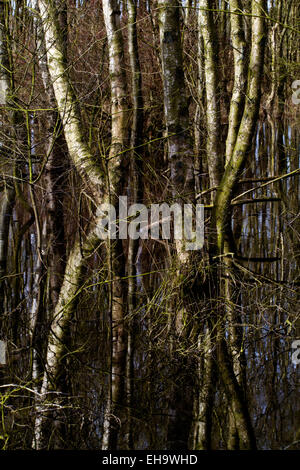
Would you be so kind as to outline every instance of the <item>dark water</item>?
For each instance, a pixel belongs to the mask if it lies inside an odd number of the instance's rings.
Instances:
[[[300,411],[299,398],[299,376],[300,366],[292,363],[292,342],[300,336],[299,303],[299,174],[265,186],[248,193],[243,198],[275,198],[276,200],[237,205],[233,212],[232,225],[236,240],[240,266],[237,305],[243,332],[242,345],[246,360],[247,386],[247,401],[259,448],[266,449],[299,448]],[[202,360],[203,353],[195,332],[203,331],[211,306],[200,292],[184,291],[184,303],[189,306],[190,314],[187,318],[187,337],[179,338],[174,334],[172,323],[175,309],[181,307],[177,292],[172,286],[173,267],[169,263],[167,243],[163,241],[144,240],[140,242],[137,264],[137,303],[134,317],[130,319],[133,337],[133,368],[131,413],[134,449],[166,449],[172,446],[170,428],[179,412],[184,418],[183,425],[191,421],[192,404],[201,384],[201,377],[197,377],[197,363]],[[65,375],[63,379],[64,405],[63,416],[66,448],[85,449],[100,449],[109,373],[109,328],[106,274],[103,264],[104,255],[100,252],[91,259],[85,281],[87,285],[79,296],[75,315],[69,323],[69,354],[65,359]],[[2,326],[9,341],[9,353],[12,359],[1,378],[2,384],[15,384],[3,389],[1,405],[5,416],[2,426],[4,448],[27,448],[31,445],[34,412],[31,378],[31,357],[29,324],[34,275],[38,261],[35,228],[31,227],[29,236],[22,240],[19,269],[20,275],[6,282],[6,315]],[[267,120],[258,125],[255,150],[250,154],[241,179],[260,179],[285,174],[299,168],[300,150],[297,128],[294,122],[272,122]],[[213,416],[212,448],[224,449],[228,422],[228,404],[223,385],[217,380]],[[124,449],[128,420],[125,391],[123,406],[120,411],[119,447]],[[10,235],[13,247],[17,228],[22,224],[19,212],[15,212],[13,228]],[[245,182],[239,185],[239,193],[268,182],[264,180],[256,182]],[[209,231],[209,209],[206,213],[206,238]],[[50,314],[45,308],[44,320],[46,325]],[[145,185],[151,186],[150,176]],[[13,253],[12,249],[10,263],[12,268]],[[174,402],[174,392],[179,398]],[[246,258],[258,258],[254,262]]]

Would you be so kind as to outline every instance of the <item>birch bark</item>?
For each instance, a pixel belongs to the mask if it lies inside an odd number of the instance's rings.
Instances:
[[[96,206],[101,203],[105,184],[102,173],[98,163],[90,151],[81,132],[80,117],[74,93],[66,69],[65,45],[61,36],[61,31],[55,1],[38,0],[38,6],[43,28],[43,33],[47,55],[47,70],[43,71],[49,74],[68,149],[69,154],[78,172],[87,183],[94,197]],[[37,449],[43,448],[43,422],[44,400],[56,389],[60,372],[60,367],[64,349],[64,336],[68,321],[73,312],[77,293],[80,289],[82,273],[86,256],[99,245],[97,217],[94,221],[94,225],[82,247],[76,242],[69,256],[66,266],[64,278],[54,311],[48,342],[46,357],[46,367],[40,392],[40,398],[37,402],[37,413],[33,445]],[[47,74],[44,78],[49,82]]]
[[[204,69],[206,93],[206,100],[207,106],[206,113],[207,135],[207,142],[206,146],[207,154],[208,168],[211,188],[219,185],[223,171],[224,164],[223,160],[221,144],[220,98],[219,82],[220,83],[217,69],[218,59],[218,50],[216,38],[216,33],[213,21],[213,14],[210,10],[211,3],[207,0],[199,0],[198,24],[199,30],[199,43],[203,37],[204,63]]]
[[[108,43],[111,93],[111,112],[112,116],[111,139],[111,145],[107,163],[108,175],[108,200],[114,207],[118,208],[118,198],[122,193],[125,181],[124,172],[124,156],[123,152],[126,148],[128,127],[128,111],[123,39],[120,22],[120,2],[116,0],[103,0],[103,11]],[[122,240],[118,239],[116,241],[108,240],[109,271],[111,279],[110,303],[111,339],[112,344],[111,357],[111,366],[110,389],[105,413],[102,446],[103,450],[116,448],[118,439],[120,404],[124,402],[124,383],[126,372],[126,356],[127,340],[124,322],[125,312],[125,302],[127,298],[126,285],[124,280],[125,274],[125,263]]]
[[[143,140],[143,126],[144,120],[142,86],[142,77],[140,65],[137,32],[137,0],[128,0],[128,45],[130,60],[133,112],[130,143],[131,150],[130,161],[130,204],[142,202],[142,179],[143,163],[141,154],[142,150],[140,146]],[[126,442],[129,449],[133,447],[132,430],[133,388],[133,373],[134,369],[133,364],[134,342],[133,328],[134,322],[134,310],[136,306],[136,290],[137,280],[135,276],[137,273],[135,265],[140,240],[128,239],[127,273],[128,275],[128,315],[129,319],[128,332],[126,382],[127,410],[127,423]]]
[[[243,26],[242,5],[240,0],[230,0],[230,10],[231,38],[233,50],[234,62],[234,82],[230,105],[230,109],[228,123],[229,124],[226,143],[226,164],[228,163],[232,155],[238,132],[241,119],[241,112],[245,98],[245,89],[247,77],[246,76],[247,64],[245,35]]]

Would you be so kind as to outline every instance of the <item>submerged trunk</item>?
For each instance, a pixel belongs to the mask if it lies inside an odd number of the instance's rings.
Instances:
[[[202,354],[202,358],[198,358],[198,366],[196,370],[197,376],[194,401],[193,420],[190,435],[190,448],[197,450],[211,450],[212,433],[212,411],[214,399],[216,374],[215,359],[212,354],[213,347],[211,329],[209,325],[203,335],[203,341],[200,340],[200,334],[198,340],[198,347]]]

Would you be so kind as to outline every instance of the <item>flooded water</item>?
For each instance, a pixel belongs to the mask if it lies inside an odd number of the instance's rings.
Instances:
[[[257,126],[255,150],[249,156],[241,177],[237,194],[246,193],[235,201],[243,200],[244,204],[236,204],[233,210],[232,227],[237,250],[234,297],[242,334],[241,346],[246,366],[246,396],[259,449],[299,448],[300,405],[299,394],[300,365],[292,362],[293,342],[300,336],[299,303],[300,220],[299,215],[299,174],[270,182],[299,168],[300,153],[299,136],[296,124],[288,121],[278,122],[267,120]],[[131,332],[132,345],[130,380],[126,380],[123,404],[120,412],[121,422],[115,422],[119,429],[119,448],[126,448],[129,425],[132,430],[132,444],[135,449],[154,449],[185,448],[172,430],[172,424],[182,427],[181,437],[189,435],[193,419],[193,403],[201,388],[202,378],[197,371],[203,357],[202,339],[206,323],[212,308],[218,310],[223,299],[216,299],[213,304],[209,299],[209,286],[202,289],[201,284],[183,283],[184,301],[182,305],[172,281],[173,267],[169,257],[170,247],[165,240],[141,240],[136,261],[136,302],[134,316],[126,319],[126,329]],[[110,353],[107,272],[103,266],[104,254],[101,250],[90,261],[85,277],[85,285],[77,299],[76,315],[69,322],[68,353],[65,358],[65,375],[62,379],[64,432],[68,449],[100,449],[102,430],[109,380],[109,357]],[[36,233],[33,224],[29,230],[30,236],[22,238],[17,259],[15,250],[18,232],[28,219],[29,215],[17,209],[13,215],[14,223],[10,234],[11,244],[8,270],[16,274],[5,281],[5,313],[1,326],[9,342],[10,363],[7,369],[1,371],[1,384],[16,384],[5,388],[6,397],[2,401],[5,417],[6,448],[30,448],[32,435],[33,396],[31,382],[31,333],[28,327],[30,314],[35,270],[38,262]],[[224,449],[228,419],[228,404],[223,384],[217,377],[213,408],[213,448]],[[180,336],[174,326],[175,313],[183,307],[187,310],[184,332]],[[40,327],[42,341],[47,334],[50,313],[44,310]],[[205,236],[208,241],[211,211],[207,209],[205,213]],[[205,278],[204,250],[198,261],[199,274]],[[147,200],[147,188],[154,187],[150,176],[145,175],[145,196]],[[41,340],[39,352],[43,358],[45,348]],[[163,191],[157,193],[158,201],[163,197]],[[43,282],[47,283],[47,272],[43,273]]]

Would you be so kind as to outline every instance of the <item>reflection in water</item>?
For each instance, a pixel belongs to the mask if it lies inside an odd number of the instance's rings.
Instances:
[[[246,396],[259,447],[263,449],[283,448],[298,440],[300,410],[298,396],[300,366],[296,367],[291,360],[291,342],[300,335],[299,310],[299,175],[269,183],[271,179],[298,169],[300,156],[299,136],[293,123],[268,121],[257,126],[255,150],[249,157],[241,177],[237,195],[246,192],[242,198],[245,203],[234,205],[232,226],[237,252],[234,297],[242,331],[241,352],[246,363]],[[172,430],[172,422],[182,427],[182,435],[188,436],[193,418],[193,404],[201,388],[203,377],[197,372],[203,358],[207,320],[213,309],[217,311],[222,307],[223,299],[216,299],[213,304],[209,296],[211,287],[207,281],[204,259],[206,255],[205,248],[197,265],[200,282],[182,286],[185,305],[189,307],[189,313],[184,320],[184,334],[179,334],[173,324],[176,311],[182,308],[177,288],[172,280],[175,268],[169,258],[170,246],[164,241],[142,240],[139,245],[136,261],[136,283],[137,289],[134,319],[130,319],[133,334],[132,353],[132,398],[129,406],[125,396],[121,422],[114,424],[120,428],[120,448],[127,447],[128,415],[131,419],[133,447],[137,449],[154,449],[181,448],[182,444]],[[76,316],[70,320],[69,353],[64,359],[66,374],[63,387],[65,434],[69,448],[99,448],[107,393],[109,371],[108,286],[106,274],[100,266],[105,254],[101,253],[91,258],[84,287],[78,296]],[[12,362],[8,375],[1,381],[25,385],[30,378],[30,333],[27,326],[32,303],[33,275],[37,262],[36,239],[33,228],[29,238],[22,239],[19,264],[15,270],[13,252],[11,258],[11,270],[22,275],[17,275],[6,283],[6,334],[11,340],[10,349],[19,351],[18,361]],[[213,411],[213,448],[225,448],[228,419],[228,405],[223,383],[216,383]],[[30,413],[23,411],[32,404],[30,391],[11,389],[10,404],[12,410],[18,410],[13,419],[28,434],[27,439],[30,447],[32,425]],[[13,425],[9,412],[7,418],[7,433],[12,428],[17,434],[21,430]],[[44,324],[40,326],[43,339],[49,328],[46,314]],[[14,214],[18,224],[25,223],[27,215]],[[209,232],[210,209],[206,210],[206,237]],[[186,273],[187,280],[196,273]],[[42,282],[48,282],[46,273]]]

